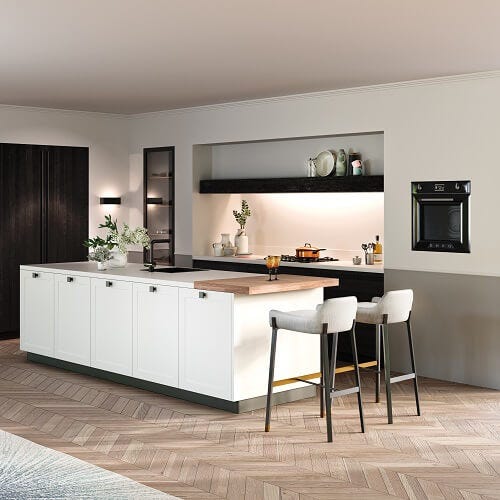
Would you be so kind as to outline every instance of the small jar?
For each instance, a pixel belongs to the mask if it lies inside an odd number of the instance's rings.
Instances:
[[[351,163],[352,169],[352,175],[354,176],[358,176],[363,175],[363,167],[362,162],[358,159],[359,160],[355,160]]]

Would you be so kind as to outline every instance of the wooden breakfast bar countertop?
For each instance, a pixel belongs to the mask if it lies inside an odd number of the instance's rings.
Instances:
[[[267,275],[260,274],[252,276],[233,278],[194,281],[194,289],[231,293],[243,295],[256,295],[283,292],[305,290],[327,287],[334,287],[339,285],[339,280],[335,278],[330,278],[284,274],[279,276],[278,280],[269,281]]]

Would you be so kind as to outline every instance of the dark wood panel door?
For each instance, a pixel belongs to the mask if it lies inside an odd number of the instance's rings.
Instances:
[[[39,146],[12,144],[0,144],[0,333],[14,332],[19,329],[19,266],[23,264],[36,264],[42,262],[41,242],[42,238],[42,163],[43,147]]]
[[[88,251],[83,245],[83,241],[88,238],[89,215],[89,149],[82,147],[71,147],[49,146],[47,150],[47,162],[46,166],[47,178],[46,187],[47,191],[46,242],[46,263],[81,261],[86,260]]]

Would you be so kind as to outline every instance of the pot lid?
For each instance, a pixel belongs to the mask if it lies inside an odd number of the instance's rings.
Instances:
[[[308,251],[306,250],[312,251],[310,250],[314,251],[325,250],[320,248],[312,246],[311,245],[310,243],[303,243],[305,244],[301,247],[297,247],[296,250],[297,251]]]

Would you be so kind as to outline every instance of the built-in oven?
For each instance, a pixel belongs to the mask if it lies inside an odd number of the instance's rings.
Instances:
[[[413,235],[412,248],[418,251],[452,252],[470,253],[470,248],[469,234],[470,230],[470,191],[471,185],[470,181],[454,181],[432,182],[412,182],[412,231]]]

